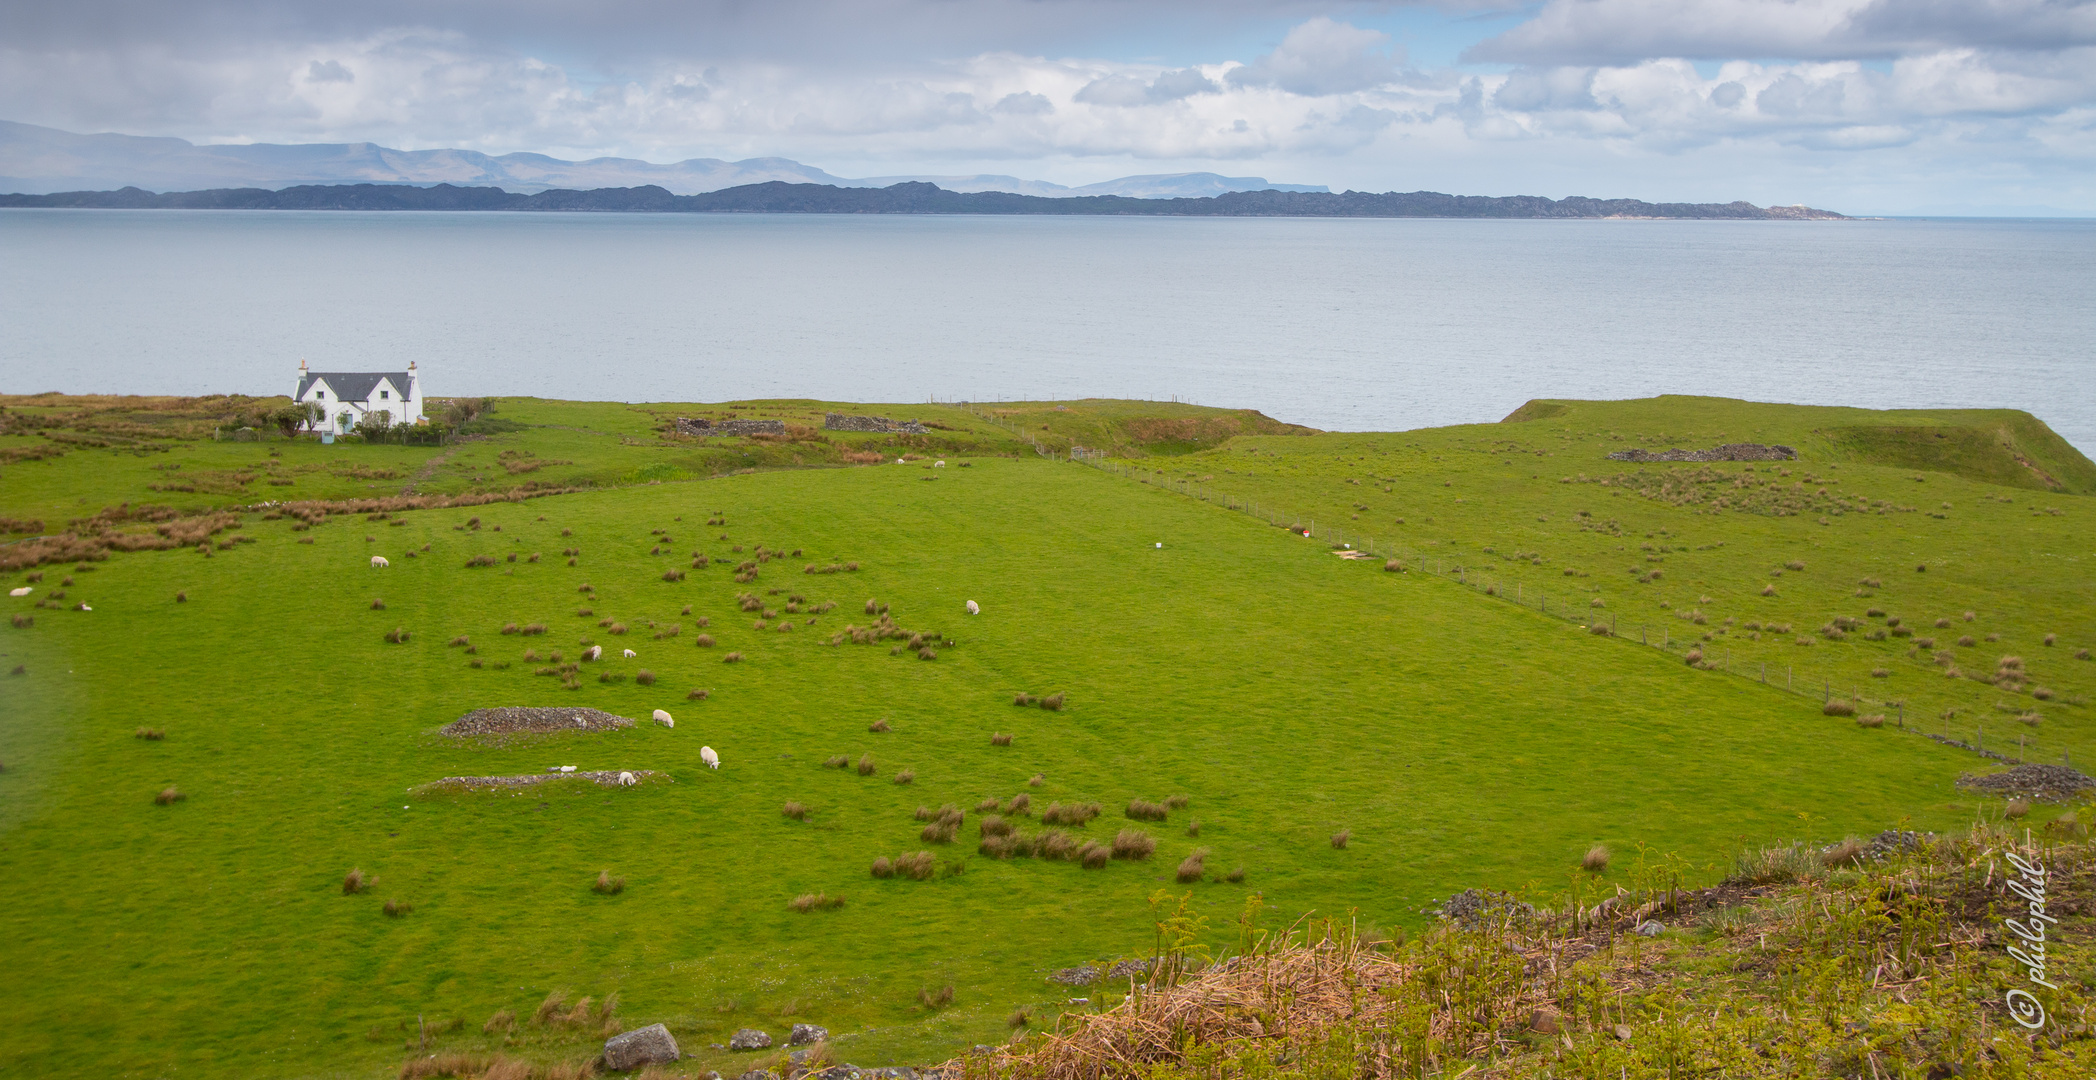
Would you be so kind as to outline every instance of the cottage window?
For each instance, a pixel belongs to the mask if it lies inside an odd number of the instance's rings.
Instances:
[[[390,390],[380,390],[380,399],[390,399]]]

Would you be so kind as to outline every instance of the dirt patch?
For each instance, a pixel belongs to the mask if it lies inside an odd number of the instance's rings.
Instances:
[[[599,770],[571,772],[549,771],[545,773],[508,776],[447,777],[423,786],[418,790],[423,792],[493,790],[529,787],[553,780],[584,779],[606,787],[634,786],[652,782],[673,782],[667,774],[652,770]]]
[[[1965,774],[1957,782],[1959,787],[1974,791],[2004,796],[2011,795],[2057,801],[2071,800],[2084,790],[2096,787],[2096,780],[2069,767],[2037,764],[2024,764],[2000,773],[1981,775]]]
[[[544,734],[579,731],[606,731],[634,727],[635,720],[589,708],[497,707],[473,711],[440,729],[441,734],[457,738],[512,734]]]

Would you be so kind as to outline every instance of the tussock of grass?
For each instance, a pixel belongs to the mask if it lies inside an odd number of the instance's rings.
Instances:
[[[1045,783],[1045,778],[1043,774],[1035,773],[1027,782],[1030,787],[1037,787],[1041,786]]]
[[[1040,819],[1044,825],[1054,825],[1082,827],[1099,815],[1102,809],[1098,803],[1066,803],[1052,802],[1042,811]]]
[[[343,895],[356,895],[366,891],[375,884],[376,878],[367,875],[359,868],[354,868],[345,875],[342,887]]]
[[[954,998],[954,987],[948,983],[937,990],[925,989],[920,990],[918,997],[919,1004],[926,1009],[936,1009],[945,1007],[951,1004]]]
[[[604,895],[617,895],[623,892],[625,885],[624,877],[613,877],[608,870],[602,870],[595,880],[592,885],[592,891]]]
[[[1853,703],[1845,699],[1835,698],[1824,702],[1822,710],[1823,714],[1828,716],[1845,717],[1854,716],[1857,710]]]
[[[1611,854],[1606,846],[1597,844],[1593,846],[1586,852],[1581,861],[1581,868],[1590,873],[1598,873],[1605,871],[1610,862]]]
[[[382,909],[384,914],[390,918],[400,918],[410,913],[413,909],[412,905],[406,902],[390,898],[385,901]]]
[[[1131,801],[1125,809],[1124,815],[1132,820],[1145,821],[1163,821],[1169,816],[1165,806],[1159,803],[1137,799]]]
[[[874,859],[871,865],[871,873],[873,877],[880,879],[892,878],[895,874],[894,866],[892,860],[885,856],[879,856]]]
[[[1112,841],[1111,854],[1115,859],[1146,860],[1155,851],[1155,840],[1144,831],[1132,828],[1124,828],[1117,833]]]
[[[1031,816],[1031,797],[1025,793],[1019,793],[1012,797],[1003,804],[1001,811],[1005,816]]]
[[[832,755],[824,760],[824,767],[829,768],[845,769],[851,767],[851,761],[847,755]]]
[[[1084,869],[1099,869],[1106,866],[1112,854],[1112,849],[1095,841],[1086,841],[1076,854],[1076,859]]]
[[[891,731],[891,727],[889,723],[886,719],[878,719],[869,726],[869,731],[876,733],[885,733]]]
[[[870,776],[875,773],[876,767],[873,757],[869,753],[861,756],[856,765],[856,770],[859,776]]]
[[[1330,844],[1335,849],[1346,849],[1352,837],[1351,830],[1342,828],[1330,836]]]
[[[790,909],[803,914],[821,910],[833,910],[844,905],[845,899],[840,896],[833,896],[822,893],[808,893],[799,895],[789,902]]]
[[[166,806],[186,799],[186,793],[181,792],[175,786],[169,786],[158,793],[155,798],[156,804]]]
[[[1857,717],[1856,722],[1860,727],[1869,728],[1879,728],[1883,726],[1887,717],[1883,714],[1869,714]]]
[[[1204,861],[1210,850],[1206,848],[1197,848],[1178,865],[1175,872],[1175,880],[1182,884],[1200,881],[1205,875]]]
[[[144,727],[138,727],[134,733],[134,737],[141,740],[152,741],[162,741],[166,738],[164,730]]]
[[[1013,736],[1006,733],[993,733],[990,740],[992,746],[1007,747],[1012,744]]]
[[[916,777],[914,770],[909,769],[905,769],[898,772],[893,779],[893,783],[900,785],[906,785],[912,783]]]
[[[806,807],[797,801],[787,801],[782,808],[782,816],[797,821],[805,820],[807,813]]]

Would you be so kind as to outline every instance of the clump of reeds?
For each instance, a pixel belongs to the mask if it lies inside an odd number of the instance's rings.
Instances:
[[[1007,1017],[1007,1026],[1013,1028],[1020,1028],[1029,1025],[1031,1019],[1028,1010],[1022,1007],[1016,1010]]]
[[[1229,883],[1236,884],[1242,882],[1246,873],[1245,868],[1240,866],[1232,869],[1229,873],[1225,875],[1223,880]]]
[[[515,1014],[512,1010],[502,1009],[490,1016],[483,1026],[483,1034],[507,1033],[515,1028]],[[482,1080],[495,1075],[497,1066],[492,1066]],[[511,1080],[506,1075],[503,1080]]]
[[[876,770],[875,762],[871,754],[862,754],[855,767],[860,776],[872,776]]]
[[[1970,648],[1975,646],[1977,642],[1972,636],[1966,635],[1959,638],[1956,643],[1958,646]]]
[[[1050,711],[1059,711],[1064,707],[1066,699],[1065,693],[1057,691],[1057,693],[1045,696],[1039,699],[1039,708]]]
[[[385,901],[382,909],[385,915],[392,918],[400,918],[410,913],[413,909],[410,903],[390,898]]]
[[[1086,841],[1074,856],[1084,869],[1099,869],[1105,867],[1113,854],[1113,849],[1095,841]]]
[[[1002,817],[997,815],[989,815],[980,819],[978,826],[980,834],[984,836],[1005,836],[1010,834],[1014,831],[1012,825]]]
[[[134,733],[134,738],[150,741],[162,741],[166,737],[163,729],[140,727]]]
[[[1101,806],[1097,803],[1077,803],[1065,804],[1052,801],[1041,813],[1041,820],[1044,825],[1054,825],[1082,827],[1101,813]]]
[[[186,794],[180,791],[175,786],[169,786],[158,793],[155,798],[156,805],[169,805],[186,799]]]
[[[1140,821],[1162,821],[1168,817],[1168,811],[1163,804],[1135,798],[1128,804],[1124,812],[1126,817]]]
[[[1845,699],[1830,699],[1823,704],[1823,714],[1828,716],[1847,717],[1856,715],[1856,708],[1853,703]]]
[[[1205,848],[1197,848],[1178,865],[1175,876],[1176,881],[1183,884],[1201,880],[1205,874],[1204,860],[1210,849]]]
[[[991,737],[991,745],[1003,747],[1011,745],[1013,736],[1006,733],[994,733]]]
[[[797,801],[787,801],[782,808],[782,816],[797,821],[804,821],[808,811],[805,806]]]
[[[895,874],[893,861],[885,856],[879,856],[874,859],[871,865],[871,873],[873,877],[883,879],[892,878]]]
[[[406,629],[397,627],[385,635],[384,640],[394,644],[406,644],[410,638],[410,632]]]
[[[921,989],[918,998],[919,1004],[928,1009],[935,1009],[944,1007],[952,1003],[954,995],[954,987],[948,984],[935,991],[930,989]]]
[[[960,820],[956,811],[956,816],[950,819],[943,817],[935,819],[924,826],[920,831],[920,838],[923,842],[944,844],[953,842],[958,832]]]
[[[892,782],[899,785],[906,785],[912,783],[915,778],[914,770],[904,769],[896,774]]]
[[[1002,813],[1007,816],[1031,816],[1031,799],[1029,794],[1020,793],[1015,795],[1005,802],[1002,807]]]
[[[1141,829],[1125,828],[1117,833],[1113,839],[1111,849],[1111,856],[1118,859],[1141,860],[1147,859],[1155,850],[1155,840]]]
[[[1869,728],[1878,728],[1884,725],[1886,718],[1884,714],[1868,714],[1857,717],[1856,722],[1860,727]]]
[[[353,868],[344,878],[342,890],[345,895],[355,895],[365,892],[375,884],[376,878],[367,875],[359,868]]]
[[[889,723],[886,719],[878,719],[869,726],[869,731],[876,733],[885,733],[890,731],[891,727]]]
[[[797,896],[788,904],[791,909],[800,913],[807,913],[818,910],[831,910],[843,906],[845,899],[840,896],[832,896],[822,893],[810,893]]]
[[[25,629],[34,626],[34,616],[18,613],[11,616],[11,623],[14,628],[19,629]]]
[[[1591,873],[1597,873],[1605,871],[1610,861],[1610,851],[1605,845],[1595,844],[1587,851],[1581,862],[1582,869]]]
[[[936,861],[931,851],[919,851],[895,857],[892,864],[895,874],[915,880],[929,880],[936,872]]]

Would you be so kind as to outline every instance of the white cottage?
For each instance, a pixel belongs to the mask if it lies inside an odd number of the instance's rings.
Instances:
[[[305,361],[301,359],[295,401],[315,403],[325,410],[323,419],[308,426],[309,430],[345,433],[357,427],[367,415],[384,412],[392,425],[414,424],[422,420],[422,397],[415,363],[411,361],[405,372],[316,372],[308,370]]]

